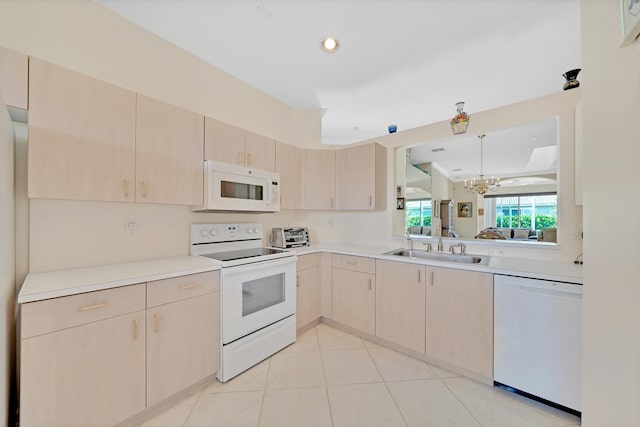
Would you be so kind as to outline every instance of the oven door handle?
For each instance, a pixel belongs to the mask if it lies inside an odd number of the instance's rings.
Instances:
[[[271,268],[283,266],[296,263],[297,257],[295,256],[287,256],[287,257],[275,259],[276,260],[269,260],[248,264],[244,264],[235,266],[227,267],[223,267],[222,270],[223,274],[228,274],[243,273],[260,270],[267,268]]]

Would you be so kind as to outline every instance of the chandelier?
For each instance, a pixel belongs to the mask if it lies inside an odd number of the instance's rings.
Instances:
[[[483,140],[486,135],[482,134],[477,136],[480,140],[480,173],[478,178],[473,178],[470,180],[464,180],[464,188],[473,193],[478,193],[476,194],[482,195],[489,191],[497,191],[500,186],[499,178],[493,177],[493,176],[489,179],[484,179],[483,168]]]

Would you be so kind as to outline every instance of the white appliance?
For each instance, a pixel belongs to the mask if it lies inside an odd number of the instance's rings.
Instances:
[[[581,325],[582,285],[502,275],[495,274],[494,279],[494,380],[497,384],[509,387],[562,407],[577,415],[581,410]]]
[[[296,341],[296,257],[294,252],[262,247],[263,228],[261,224],[192,224],[191,229],[191,255],[203,256],[219,261],[221,266],[221,348],[220,367],[217,376],[220,381],[225,382],[292,343]]]
[[[280,177],[278,173],[248,168],[242,166],[207,160],[204,164],[204,200],[203,205],[191,207],[192,211],[200,212],[213,211],[239,211],[262,212],[276,212],[280,210]]]

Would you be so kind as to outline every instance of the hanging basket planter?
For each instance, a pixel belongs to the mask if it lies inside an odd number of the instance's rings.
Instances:
[[[469,123],[469,121],[468,117],[464,120],[462,120],[455,122],[452,119],[451,126],[454,134],[461,134],[466,133],[467,128]]]
[[[467,128],[469,123],[469,115],[463,111],[464,106],[464,102],[457,102],[456,105],[457,111],[457,115],[453,117],[450,123],[454,134],[461,134],[466,133]]]

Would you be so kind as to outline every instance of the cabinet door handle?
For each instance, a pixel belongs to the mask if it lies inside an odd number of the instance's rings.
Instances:
[[[429,281],[431,286],[435,285],[434,284],[434,275],[433,271],[429,271]]]
[[[125,179],[124,182],[124,195],[125,199],[128,199],[129,195],[129,183],[127,179]]]
[[[253,164],[253,160],[252,153],[248,152],[250,153],[247,153],[247,166],[251,166]]]
[[[102,308],[106,307],[109,304],[106,302],[103,302],[92,305],[86,306],[82,306],[77,309],[80,312],[84,312]]]
[[[185,284],[187,285],[182,285],[178,287],[178,290],[187,290],[199,287],[201,285],[197,284]]]
[[[243,151],[238,151],[237,156],[237,163],[240,165],[244,165],[244,155]]]
[[[372,206],[372,202],[373,196],[370,195],[369,198],[369,206]]]
[[[133,321],[134,331],[133,335],[133,339],[136,340],[139,338],[139,321],[138,319],[134,319]]]
[[[157,333],[159,332],[160,328],[160,317],[159,313],[155,313],[154,316],[154,332]]]
[[[372,280],[373,279],[369,278],[368,289],[371,290],[372,290]]]
[[[300,287],[300,279],[298,274],[296,277],[296,279],[297,285],[295,286]]]
[[[418,283],[421,283],[421,269],[419,269],[418,272]]]
[[[141,182],[142,190],[142,197],[145,198],[147,197],[147,193],[148,187],[147,183],[144,181]]]
[[[330,199],[330,207],[333,208],[334,206],[334,199],[332,196]]]

